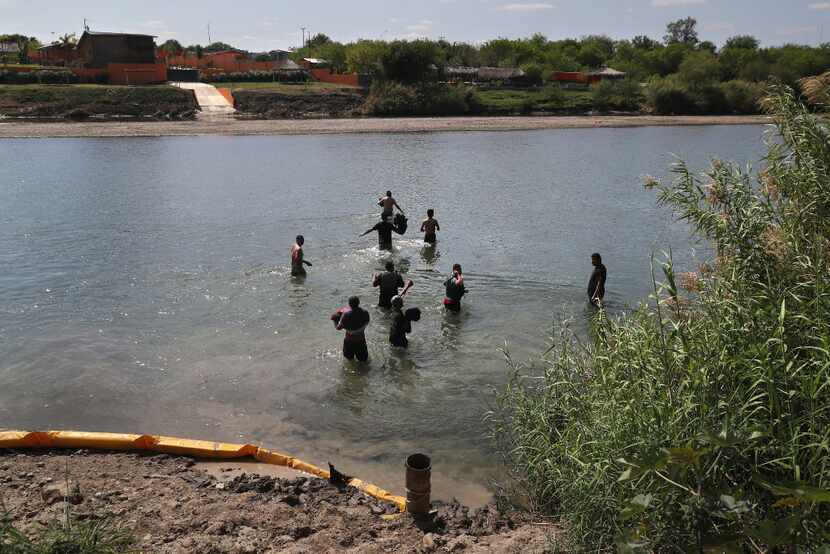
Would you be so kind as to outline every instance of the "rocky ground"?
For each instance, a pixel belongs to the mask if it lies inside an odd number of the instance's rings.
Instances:
[[[239,112],[248,116],[267,119],[288,119],[353,117],[360,114],[360,110],[365,99],[363,95],[357,92],[340,92],[336,91],[314,94],[286,94],[264,90],[236,90],[234,94],[235,107]]]
[[[0,500],[18,529],[28,533],[63,515],[67,501],[74,518],[82,519],[108,518],[133,530],[138,542],[136,552],[182,553],[357,552],[544,552],[552,547],[556,528],[520,514],[500,514],[491,506],[472,511],[456,503],[437,505],[429,517],[418,520],[351,488],[336,487],[321,479],[302,477],[288,479],[237,473],[226,479],[213,477],[197,467],[192,459],[162,455],[51,451],[0,451]]]
[[[117,118],[163,120],[186,120],[194,118],[198,107],[193,93],[168,86],[147,86],[125,87],[97,85],[78,86],[72,85],[2,85],[0,89],[0,118],[32,118],[82,120],[89,118]]]

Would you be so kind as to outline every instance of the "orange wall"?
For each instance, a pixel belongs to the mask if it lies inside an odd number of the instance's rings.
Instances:
[[[78,75],[83,82],[96,82],[99,77],[107,75],[107,69],[99,69],[76,67],[70,69],[74,74]]]
[[[333,74],[330,69],[311,69],[310,72],[314,79],[323,82],[360,87],[360,79],[358,74]]]
[[[217,88],[218,92],[224,96],[230,103],[233,107],[235,105],[235,101],[234,100],[231,89],[227,88]]]
[[[227,73],[257,71],[271,71],[278,69],[277,62],[269,61],[258,62],[246,57],[239,57],[235,54],[231,53],[221,53],[219,54],[206,54],[201,58],[194,56],[170,56],[165,59],[166,66],[186,67],[202,69],[211,69]]]

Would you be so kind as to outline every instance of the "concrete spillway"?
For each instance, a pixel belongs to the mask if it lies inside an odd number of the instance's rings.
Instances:
[[[171,84],[180,88],[194,91],[200,111],[196,118],[201,119],[210,119],[228,117],[234,114],[236,111],[231,103],[212,85],[204,83],[193,83],[177,82]]]

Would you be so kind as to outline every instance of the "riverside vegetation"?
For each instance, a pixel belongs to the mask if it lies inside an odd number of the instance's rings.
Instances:
[[[493,433],[515,478],[509,490],[525,499],[532,509],[560,516],[574,545],[598,550],[729,552],[826,552],[830,545],[830,226],[830,131],[827,120],[810,112],[792,89],[780,83],[772,86],[762,105],[775,119],[780,137],[771,137],[763,168],[758,174],[717,159],[703,176],[694,176],[682,162],[673,167],[677,179],[671,186],[647,179],[660,200],[713,244],[717,260],[694,273],[676,274],[669,257],[662,265],[660,283],[655,280],[653,296],[630,315],[612,319],[598,311],[591,339],[585,344],[563,329],[548,352],[544,373],[530,375],[518,368],[490,416]],[[830,74],[804,81],[803,87],[817,105],[829,101]]]
[[[712,42],[700,39],[695,18],[686,18],[669,23],[662,41],[645,36],[636,36],[629,40],[614,40],[606,36],[595,35],[574,39],[551,40],[539,33],[524,39],[497,38],[478,45],[441,39],[405,41],[360,40],[346,44],[335,41],[324,34],[317,34],[291,54],[295,60],[310,57],[325,59],[334,72],[352,72],[371,76],[375,82],[364,110],[368,115],[459,115],[479,113],[584,112],[592,110],[646,112],[664,115],[743,114],[759,113],[758,101],[771,78],[798,89],[801,78],[830,70],[830,42],[814,47],[791,44],[775,47],[762,47],[756,38],[746,35],[733,36],[720,49]],[[454,66],[518,67],[524,71],[523,90],[481,90],[463,85],[438,84],[445,80],[445,69]],[[619,82],[604,82],[588,91],[559,91],[558,85],[543,87],[545,77],[555,71],[590,71],[605,66],[626,72],[626,79]],[[232,48],[229,44],[215,43],[204,47],[196,45],[185,48],[175,40],[169,40],[160,47],[171,52],[187,51],[206,52]]]

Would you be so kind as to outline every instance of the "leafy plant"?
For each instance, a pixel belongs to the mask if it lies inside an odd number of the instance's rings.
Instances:
[[[649,178],[647,186],[657,191],[658,199],[712,243],[716,258],[693,273],[677,273],[668,254],[650,299],[629,315],[611,319],[600,310],[591,340],[585,344],[564,328],[549,351],[543,375],[528,375],[519,367],[489,416],[494,436],[511,470],[513,493],[534,509],[562,516],[574,545],[625,551],[763,552],[799,548],[816,552],[830,541],[830,298],[830,134],[826,122],[808,111],[791,89],[776,84],[762,105],[776,120],[780,137],[770,141],[764,169],[757,174],[717,159],[703,176],[693,175],[682,162],[674,166],[675,182],[666,186]]]

